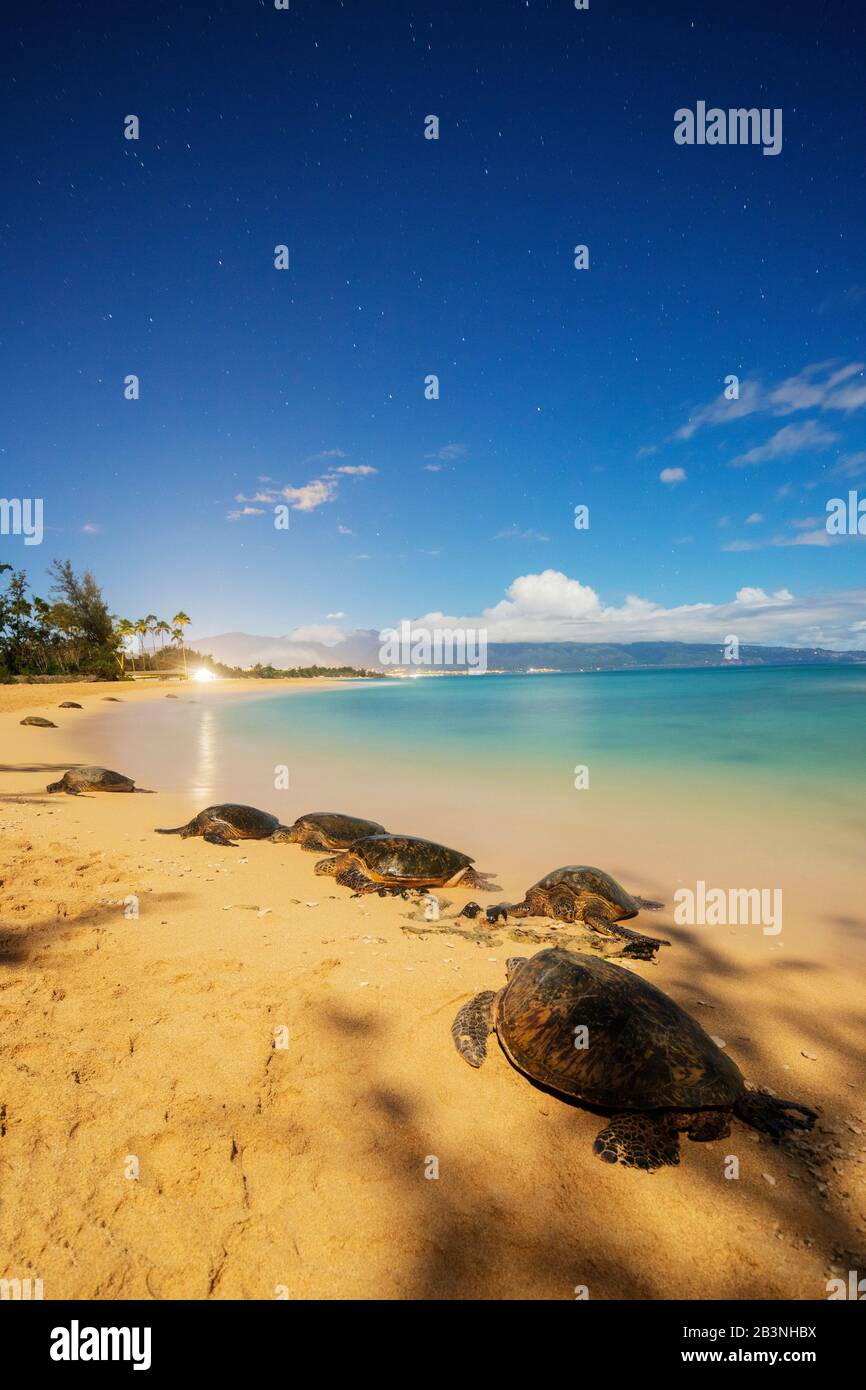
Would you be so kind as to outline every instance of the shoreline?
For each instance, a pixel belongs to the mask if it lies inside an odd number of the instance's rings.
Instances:
[[[679,928],[671,906],[637,924],[672,939],[657,962],[630,966],[667,991],[726,1045],[749,1079],[820,1109],[812,1159],[735,1124],[730,1138],[713,1144],[683,1143],[681,1165],[650,1175],[600,1164],[591,1151],[598,1118],[534,1087],[511,1068],[496,1045],[479,1073],[460,1063],[448,1031],[456,1008],[478,989],[500,987],[506,956],[535,949],[503,927],[476,941],[425,926],[412,902],[359,898],[313,872],[317,857],[292,846],[245,842],[234,850],[152,834],[188,815],[190,795],[51,797],[43,786],[118,721],[102,690],[144,707],[174,690],[168,682],[142,692],[127,684],[28,687],[49,713],[65,698],[80,699],[84,711],[57,711],[58,730],[19,727],[24,707],[8,709],[0,686],[0,806],[4,823],[0,901],[0,1096],[6,1133],[0,1142],[0,1277],[42,1277],[47,1298],[272,1298],[279,1284],[294,1298],[573,1299],[575,1284],[588,1284],[591,1298],[822,1298],[835,1269],[862,1268],[866,1209],[862,1039],[864,1012],[861,978],[828,948],[829,919],[773,939]],[[185,685],[195,700],[340,687],[317,679]],[[145,771],[158,722],[136,710],[135,772]],[[505,897],[519,885],[501,842],[487,868],[499,869]],[[860,945],[862,916],[853,902],[837,941]],[[445,888],[446,913],[479,894]],[[728,1155],[740,1159],[739,1180],[722,1177]],[[420,788],[418,822],[436,811]],[[439,1159],[439,1180],[424,1177],[430,1154]]]

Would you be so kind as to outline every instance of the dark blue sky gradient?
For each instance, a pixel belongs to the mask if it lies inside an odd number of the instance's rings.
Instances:
[[[558,568],[617,604],[630,592],[665,604],[728,601],[742,585],[809,593],[863,584],[864,547],[781,544],[848,484],[826,473],[866,445],[865,410],[761,414],[672,441],[691,411],[718,396],[728,371],[774,386],[813,363],[861,361],[866,311],[864,156],[866,145],[866,16],[860,4],[741,0],[718,4],[593,1],[585,14],[565,0],[438,0],[415,4],[294,0],[287,14],[255,0],[219,4],[87,3],[12,6],[4,43],[2,277],[2,493],[45,497],[46,539],[40,550],[3,536],[0,547],[38,580],[54,555],[92,566],[119,614],[191,612],[194,633],[231,629],[282,633],[342,610],[346,630],[434,610],[470,615],[497,601],[515,576]],[[756,148],[680,148],[673,141],[673,112],[697,103],[784,108],[784,150],[772,159]],[[337,465],[375,467],[375,476],[341,478],[334,501],[292,516],[289,534],[274,531],[269,515],[227,520],[237,493],[254,494],[259,475],[299,488],[328,471],[314,456],[337,449]],[[741,469],[729,462],[788,424],[812,419],[839,436],[831,445]],[[590,532],[574,532],[574,503],[591,506]],[[573,246],[590,245],[590,272],[573,270]],[[142,400],[123,400],[123,377],[140,375]],[[273,270],[273,246],[288,243],[292,269]],[[441,376],[441,400],[423,399],[426,373]],[[429,472],[430,456],[455,443],[464,450]],[[428,112],[442,119],[438,143],[422,138]],[[141,118],[139,142],[122,138],[128,112]],[[678,466],[687,480],[665,486],[659,472]]]

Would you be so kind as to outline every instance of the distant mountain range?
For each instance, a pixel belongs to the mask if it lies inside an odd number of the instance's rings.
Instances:
[[[487,655],[487,669],[519,673],[535,669],[567,672],[668,667],[702,667],[727,665],[721,645],[666,641],[629,643],[523,642],[490,644]],[[379,660],[380,640],[377,630],[357,630],[335,644],[235,632],[189,639],[188,646],[227,665],[249,668],[259,664],[285,669],[316,665],[330,667],[348,666],[388,672],[393,666],[383,666]],[[774,647],[742,644],[739,655],[739,665],[844,664],[866,664],[866,651],[838,651],[815,648]]]

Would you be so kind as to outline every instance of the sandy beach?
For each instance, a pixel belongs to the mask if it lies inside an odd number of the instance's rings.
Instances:
[[[0,686],[0,1276],[42,1278],[46,1298],[571,1299],[582,1285],[593,1299],[696,1298],[823,1299],[828,1278],[866,1267],[866,1120],[863,1053],[865,913],[856,895],[856,866],[835,863],[827,884],[803,861],[801,904],[787,915],[784,942],[677,927],[669,904],[643,928],[671,938],[658,961],[627,966],[664,988],[724,1043],[749,1079],[813,1106],[821,1113],[813,1136],[778,1146],[735,1122],[730,1138],[710,1144],[683,1143],[681,1165],[651,1175],[601,1164],[591,1153],[599,1118],[531,1086],[493,1044],[486,1065],[476,1073],[458,1059],[448,1030],[457,1007],[478,989],[500,987],[506,958],[581,929],[514,922],[474,937],[469,922],[424,924],[415,905],[398,899],[359,898],[312,871],[317,859],[294,846],[249,842],[234,850],[152,834],[188,819],[191,797],[161,790],[141,739],[117,759],[115,697],[165,721],[165,694],[205,701],[274,693],[274,682],[241,681],[206,690],[167,684]],[[111,763],[155,795],[49,797],[44,786],[101,745],[112,746]],[[502,845],[495,863],[483,846],[507,898],[527,886]],[[440,893],[446,915],[476,894],[453,888]],[[52,718],[58,729],[20,727],[25,713]],[[314,808],[290,795],[283,819]],[[724,1178],[727,1157],[739,1158],[739,1179]],[[292,681],[286,691],[337,683]],[[83,711],[57,709],[64,699],[81,701]],[[612,871],[633,851],[620,845]]]

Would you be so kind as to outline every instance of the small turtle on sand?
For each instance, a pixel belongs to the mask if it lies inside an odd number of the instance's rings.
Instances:
[[[137,792],[144,793],[148,789],[136,788],[133,780],[121,774],[101,767],[86,766],[71,769],[58,781],[47,785],[46,790],[50,793],[64,792],[71,795],[78,795],[87,791],[124,792]]]
[[[648,937],[622,926],[622,921],[634,918],[642,907],[656,911],[662,904],[632,896],[607,872],[593,867],[569,865],[553,871],[542,878],[526,892],[524,900],[516,905],[498,904],[487,909],[488,920],[494,924],[499,918],[536,916],[547,917],[569,923],[580,923],[604,936],[620,938],[630,943],[627,951],[628,955],[652,957],[660,945],[670,945],[666,940]]]
[[[57,728],[56,724],[45,718],[38,716],[29,716],[21,719],[20,724],[24,726],[31,726],[49,728]]]
[[[679,1133],[699,1142],[727,1137],[732,1115],[773,1138],[812,1128],[817,1114],[803,1105],[748,1088],[738,1067],[685,1011],[658,988],[629,971],[601,959],[555,948],[506,962],[507,983],[500,991],[479,993],[459,1010],[451,1029],[457,1050],[472,1067],[480,1067],[486,1056],[486,1039],[494,1030],[510,1062],[536,1084],[611,1114],[608,1125],[596,1136],[594,1151],[603,1161],[650,1170],[679,1163]]]
[[[236,841],[246,839],[284,839],[288,828],[282,825],[275,816],[253,807],[235,804],[221,804],[206,808],[191,819],[186,825],[168,829],[156,829],[157,834],[176,834],[184,838],[200,836],[209,843],[234,847]]]
[[[496,885],[489,882],[490,876],[474,869],[472,859],[460,852],[421,838],[403,835],[383,833],[356,840],[345,853],[318,862],[315,867],[316,874],[333,875],[341,885],[354,889],[355,893],[421,891],[450,884],[497,892]]]
[[[102,697],[104,701],[109,702],[123,702],[119,697]]]
[[[385,827],[374,821],[334,812],[315,812],[300,816],[280,839],[299,844],[303,850],[315,852],[325,850],[347,850],[355,841],[373,835],[386,833]]]
[[[82,705],[79,703],[71,701],[65,701],[60,703],[58,707],[62,709],[82,709]]]

